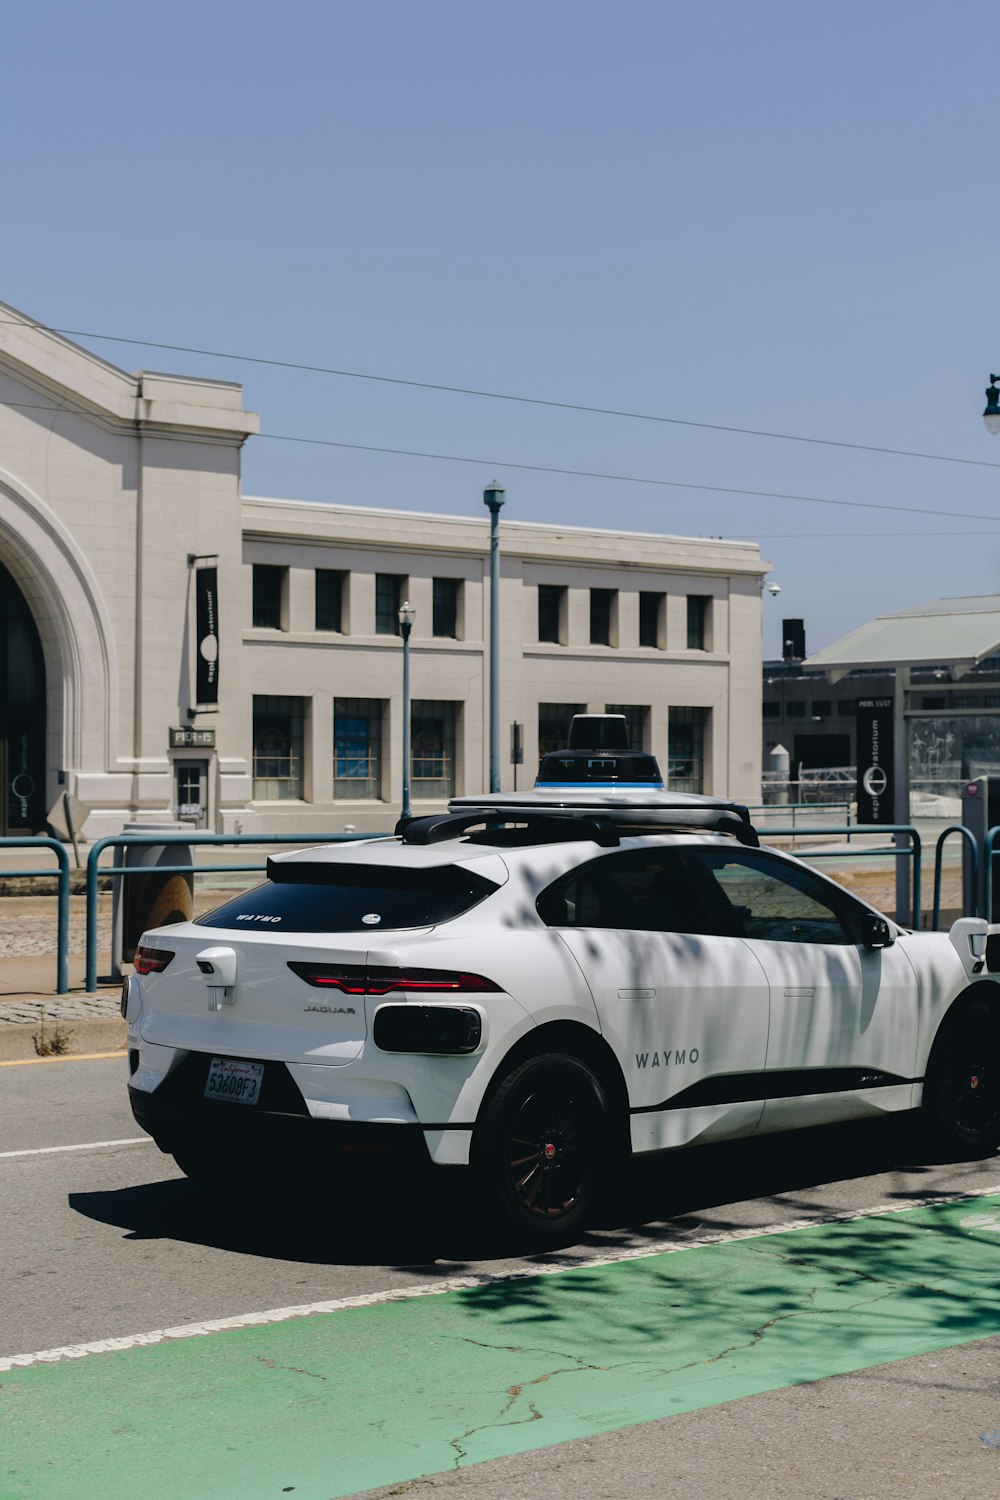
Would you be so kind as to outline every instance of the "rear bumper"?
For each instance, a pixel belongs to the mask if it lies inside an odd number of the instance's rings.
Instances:
[[[318,1152],[361,1152],[426,1161],[430,1160],[424,1130],[417,1124],[337,1118],[313,1115],[286,1065],[268,1061],[258,1103],[249,1105],[205,1099],[204,1090],[211,1055],[191,1052],[151,1092],[129,1084],[129,1100],[136,1123],[167,1153],[220,1144],[253,1155],[277,1155],[292,1165]]]

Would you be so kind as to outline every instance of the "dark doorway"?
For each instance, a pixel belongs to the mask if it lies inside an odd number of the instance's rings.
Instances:
[[[45,678],[43,657],[38,632],[24,597],[8,570],[0,563],[0,784],[4,788],[0,804],[0,835],[30,834],[45,830]]]
[[[796,734],[794,740],[794,761],[804,770],[848,766],[851,762],[850,735],[838,733],[826,734]]]

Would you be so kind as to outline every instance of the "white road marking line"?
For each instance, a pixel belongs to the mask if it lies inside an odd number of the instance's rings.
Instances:
[[[660,1256],[709,1245],[729,1243],[850,1222],[914,1209],[946,1205],[1000,1194],[1000,1183],[986,1188],[939,1195],[930,1200],[923,1196],[843,1214],[829,1214],[785,1223],[728,1231],[706,1230],[663,1245],[635,1247],[601,1256],[552,1255],[547,1261],[529,1269],[503,1273],[482,1273],[348,1297],[266,1310],[144,1332],[0,1358],[0,1373],[30,1366],[134,1349],[168,1342],[373,1306],[501,1284],[530,1280],[575,1269],[587,1269]]]
[[[85,1151],[114,1147],[137,1145],[149,1145],[154,1144],[150,1136],[99,1141],[76,1144],[0,1152],[0,1160],[66,1152]]]

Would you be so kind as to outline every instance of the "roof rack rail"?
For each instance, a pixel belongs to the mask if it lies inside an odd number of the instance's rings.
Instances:
[[[483,809],[475,811],[435,814],[421,817],[399,818],[394,831],[405,843],[425,845],[456,838],[471,828],[482,826],[489,830],[497,830],[507,827],[526,827],[530,832],[548,836],[554,841],[590,840],[603,847],[618,847],[620,839],[612,818],[589,814],[567,816],[556,810],[524,808]]]
[[[460,817],[477,812],[480,817],[492,813],[504,815],[510,822],[523,823],[530,817],[546,816],[553,823],[553,838],[574,836],[559,829],[576,820],[599,819],[624,836],[676,832],[720,833],[748,847],[759,847],[759,838],[744,804],[685,794],[630,791],[616,792],[604,788],[587,791],[568,787],[564,793],[530,791],[522,794],[484,794],[478,797],[467,796],[451,799],[449,812]]]

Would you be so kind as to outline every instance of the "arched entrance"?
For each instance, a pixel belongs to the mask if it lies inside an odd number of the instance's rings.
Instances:
[[[0,563],[0,785],[4,789],[0,801],[0,835],[40,832],[45,828],[45,781],[46,709],[44,660],[38,632],[24,596],[7,569]]]

